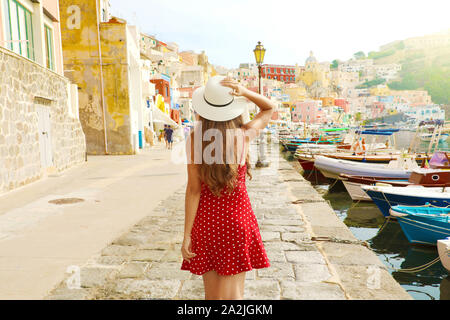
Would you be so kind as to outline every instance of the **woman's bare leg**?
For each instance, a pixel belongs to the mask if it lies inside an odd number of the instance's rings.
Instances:
[[[214,271],[210,271],[203,274],[203,278],[205,294],[205,300],[220,300],[219,281],[219,275]]]
[[[211,271],[204,274],[203,278],[205,290],[205,300],[242,300],[244,295],[244,289],[246,271],[235,275],[229,276],[222,276],[218,274],[214,271]]]

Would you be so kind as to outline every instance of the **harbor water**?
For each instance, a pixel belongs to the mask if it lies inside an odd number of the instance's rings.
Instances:
[[[424,265],[438,257],[437,247],[411,245],[406,238],[399,224],[394,220],[387,221],[373,202],[353,202],[341,182],[331,186],[329,181],[320,181],[310,175],[305,176],[332,206],[338,216],[358,239],[367,242],[397,282],[416,300],[450,300],[450,275],[440,262],[422,271],[414,273],[406,273],[397,270],[412,268]],[[398,148],[408,149],[411,141],[416,133],[409,131],[401,131],[395,134]],[[438,144],[438,150],[450,150],[447,142]],[[426,152],[428,148],[428,143],[421,143],[418,151]],[[285,153],[286,160],[295,161],[291,153]]]

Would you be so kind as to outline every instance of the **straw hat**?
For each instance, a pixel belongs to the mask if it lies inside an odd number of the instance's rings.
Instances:
[[[222,76],[214,76],[209,79],[205,87],[200,87],[193,92],[192,101],[193,109],[203,118],[214,121],[226,121],[231,120],[241,115],[246,110],[247,102],[245,98],[231,95],[232,89],[221,85],[220,82],[226,77]]]

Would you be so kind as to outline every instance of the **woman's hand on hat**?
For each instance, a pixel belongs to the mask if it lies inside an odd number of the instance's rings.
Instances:
[[[247,89],[238,83],[234,80],[230,78],[226,78],[220,82],[221,85],[233,89],[233,90],[230,94],[234,96],[243,96],[245,92]]]

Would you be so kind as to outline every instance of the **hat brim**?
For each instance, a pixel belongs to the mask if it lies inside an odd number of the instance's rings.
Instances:
[[[247,102],[245,98],[241,97],[234,97],[234,101],[230,104],[226,106],[222,107],[218,107],[210,105],[205,101],[204,96],[205,87],[200,87],[193,92],[192,101],[192,106],[195,111],[202,117],[209,120],[216,121],[228,121],[238,117],[239,116],[244,113],[247,107]]]

